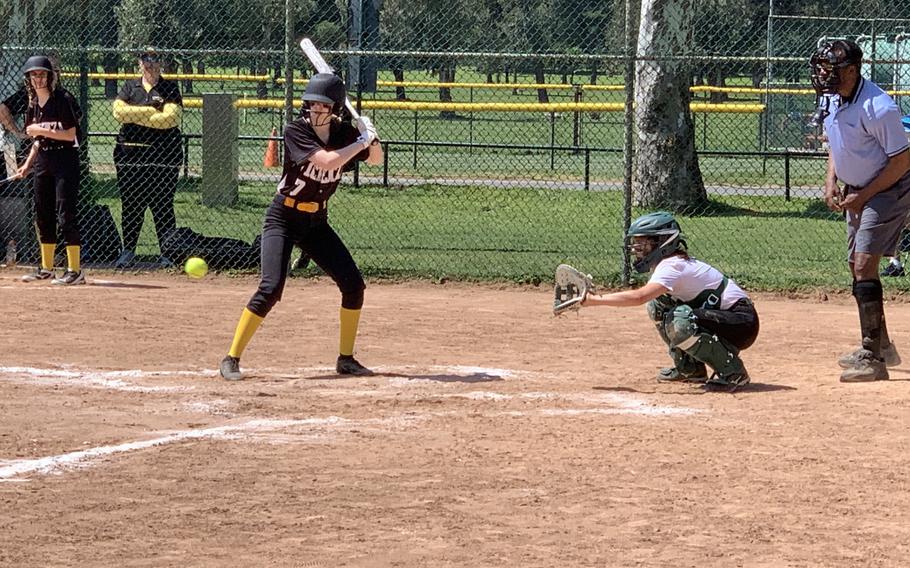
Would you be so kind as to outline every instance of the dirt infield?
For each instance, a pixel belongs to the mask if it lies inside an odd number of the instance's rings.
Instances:
[[[369,286],[357,350],[359,359],[381,372],[373,378],[341,378],[334,375],[339,294],[326,280],[293,280],[243,357],[246,381],[222,382],[215,371],[256,280],[212,277],[197,282],[174,276],[93,275],[93,285],[70,289],[15,282],[13,272],[1,271],[0,296],[4,312],[0,345],[0,566],[190,566],[416,567],[717,566],[900,566],[910,557],[909,364],[893,370],[889,383],[839,384],[835,356],[857,344],[856,306],[847,296],[826,302],[757,297],[763,330],[756,345],[743,354],[754,384],[735,394],[705,392],[700,386],[658,384],[653,376],[668,360],[642,308],[592,309],[556,320],[549,314],[550,289],[413,283]],[[910,304],[886,305],[893,337],[910,361]]]

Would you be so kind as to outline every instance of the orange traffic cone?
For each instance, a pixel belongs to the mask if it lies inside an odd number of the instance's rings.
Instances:
[[[273,127],[267,144],[267,148],[264,156],[263,165],[268,168],[279,167],[278,142],[276,139],[277,135],[277,129]]]

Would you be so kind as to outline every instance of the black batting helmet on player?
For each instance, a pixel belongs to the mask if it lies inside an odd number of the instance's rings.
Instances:
[[[346,89],[344,83],[341,78],[336,75],[329,73],[316,73],[309,81],[302,97],[304,108],[308,108],[308,102],[319,102],[332,105],[332,114],[339,115],[346,99]]]
[[[652,270],[661,260],[681,251],[687,251],[687,245],[680,226],[671,213],[659,211],[641,216],[632,222],[627,232],[627,237],[630,241],[633,237],[647,237],[653,242],[653,246],[648,251],[632,243],[631,248],[634,258],[633,266],[637,272],[642,273]]]
[[[861,65],[863,54],[861,49],[855,42],[848,40],[833,40],[822,43],[810,59],[811,79],[817,95],[831,95],[837,93],[842,81],[841,76],[841,70],[852,65]]]

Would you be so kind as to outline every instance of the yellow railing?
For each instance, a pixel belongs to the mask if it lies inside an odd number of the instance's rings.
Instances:
[[[500,112],[619,112],[624,110],[624,103],[495,103],[458,103],[403,101],[363,100],[360,107],[366,111],[378,109],[384,110],[423,111]],[[722,113],[762,113],[766,105],[754,103],[700,103],[694,102],[689,105],[692,112]],[[284,99],[238,99],[235,103],[235,108],[270,108],[279,109],[284,108]],[[188,108],[202,108],[202,98],[184,98],[184,106]],[[301,101],[294,100],[294,107],[301,107]]]

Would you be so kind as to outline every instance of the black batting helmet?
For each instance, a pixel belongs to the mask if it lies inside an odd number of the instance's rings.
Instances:
[[[49,73],[53,73],[53,67],[49,57],[42,55],[35,55],[28,58],[25,64],[23,73],[26,75],[32,71],[41,70],[47,71]]]
[[[302,97],[304,107],[306,107],[308,102],[320,102],[332,105],[332,111],[334,115],[339,115],[346,99],[346,91],[344,83],[341,78],[336,75],[329,73],[316,73],[308,82],[305,92]]]
[[[860,47],[855,42],[848,40],[833,40],[822,43],[810,59],[811,81],[818,95],[831,95],[837,93],[842,81],[840,74],[842,69],[852,65],[861,65],[863,53]]]

